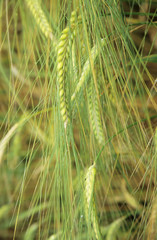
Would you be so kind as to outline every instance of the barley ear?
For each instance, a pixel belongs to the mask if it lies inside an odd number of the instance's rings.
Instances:
[[[126,183],[124,179],[123,178],[121,185],[121,189],[125,200],[127,204],[131,206],[133,209],[136,209],[140,211],[142,209],[142,205],[140,205],[136,199],[129,193],[126,187]]]
[[[92,78],[91,80],[88,86],[87,85],[87,89],[88,107],[89,115],[91,123],[93,130],[94,133],[96,138],[99,143],[100,144],[104,144],[105,139],[103,131],[103,127],[102,125],[100,112],[99,108],[99,104],[98,102],[96,90],[95,91],[93,80],[92,82]]]
[[[84,193],[85,203],[85,212],[86,220],[88,227],[91,223],[93,226],[96,238],[97,239],[102,240],[98,222],[96,211],[94,196],[94,184],[95,182],[96,168],[94,163],[88,170],[85,179],[85,189]]]
[[[57,70],[59,86],[60,102],[60,109],[64,124],[64,125],[66,129],[66,126],[69,121],[69,115],[67,101],[66,97],[65,82],[65,74],[66,62],[67,46],[68,42],[69,28],[65,28],[62,32],[61,36],[59,40],[57,58]]]
[[[26,3],[32,13],[32,16],[33,14],[35,20],[43,33],[47,39],[48,38],[50,38],[55,44],[55,38],[54,38],[52,30],[50,25],[47,20],[45,15],[40,5],[38,0],[25,0]]]
[[[121,217],[123,218],[120,218],[116,220],[111,224],[110,225],[107,233],[106,240],[114,240],[117,232],[122,223],[126,217]]]
[[[91,69],[90,58],[88,58],[85,63],[83,68],[82,73],[79,80],[75,90],[72,96],[71,97],[71,101],[73,102],[75,100],[76,96],[80,91],[85,83],[88,79],[90,75],[91,71]],[[93,62],[94,63],[97,57],[99,52],[99,48],[97,44],[95,44],[92,49],[91,52],[91,59]],[[103,38],[101,41],[102,48],[105,43],[105,41]]]
[[[68,63],[69,55],[70,48],[73,41],[73,39],[75,35],[75,28],[77,21],[77,12],[75,11],[73,11],[71,15],[70,24],[70,26],[66,27],[62,32],[61,36],[59,40],[58,48],[57,61],[57,70],[59,86],[60,102],[60,109],[65,129],[69,121],[69,110],[67,98],[66,87],[66,72]]]
[[[2,163],[2,159],[4,154],[4,152],[8,143],[13,136],[20,125],[20,121],[19,123],[17,123],[14,125],[12,127],[8,132],[3,138],[0,142],[0,164]]]

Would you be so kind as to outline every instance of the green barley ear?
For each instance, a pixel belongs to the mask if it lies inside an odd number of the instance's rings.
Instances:
[[[95,204],[94,195],[94,184],[95,182],[96,168],[94,163],[88,170],[85,179],[85,189],[84,193],[85,203],[85,213],[87,225],[89,226],[91,222],[95,233],[96,239],[102,240],[100,239],[102,239],[99,227],[99,225],[97,217]]]
[[[58,79],[59,85],[60,103],[60,109],[64,124],[64,125],[66,129],[67,124],[69,121],[69,116],[67,100],[66,96],[65,85],[65,77],[66,59],[67,49],[68,43],[69,29],[67,26],[62,32],[61,36],[59,40],[58,48],[57,61],[58,66],[57,67]]]
[[[88,107],[90,119],[93,130],[94,133],[97,140],[98,140],[99,144],[103,144],[105,140],[103,132],[102,122],[101,121],[101,117],[99,109],[99,105],[97,97],[97,94],[94,85],[94,83],[91,78],[91,80],[87,89]]]
[[[75,31],[75,41],[73,41],[72,50],[72,55],[73,71],[73,75],[75,84],[77,83],[79,79],[78,78],[79,63],[81,67],[81,63],[82,59],[85,55],[85,46],[83,32],[82,20],[82,16],[80,14],[77,19],[77,23]]]
[[[107,233],[106,240],[113,240],[117,238],[115,238],[118,230],[122,223],[126,217],[121,217],[123,218],[120,218],[116,220],[111,224],[110,225]]]
[[[15,133],[19,127],[20,126],[20,122],[15,124],[14,124],[10,130],[8,132],[3,138],[2,140],[1,138],[0,145],[0,164],[2,163],[2,159],[4,154],[4,152],[6,148],[8,143]]]
[[[83,32],[82,30],[83,28],[82,24],[81,25],[80,23],[79,31],[80,42],[81,50],[80,48],[82,55],[84,55],[86,51],[85,46]],[[82,23],[82,18],[80,15],[78,18],[79,22]]]
[[[75,90],[72,96],[71,97],[71,101],[73,102],[75,100],[76,96],[80,91],[84,84],[88,79],[90,75],[91,71],[91,69],[90,58],[88,58],[85,63],[83,68],[82,73],[79,80]],[[96,44],[95,44],[92,49],[91,52],[91,59],[93,63],[94,63],[98,55],[99,51],[99,46]],[[102,39],[101,42],[101,46],[102,48],[105,44],[105,39]]]
[[[140,211],[142,209],[142,205],[140,205],[136,199],[129,193],[126,187],[126,183],[124,179],[123,179],[121,183],[121,189],[123,193],[124,198],[127,204],[133,208],[134,209],[136,209]]]
[[[48,22],[44,13],[40,5],[38,0],[25,0],[27,5],[28,5],[29,8],[32,13],[32,16],[33,14],[35,20],[43,33],[46,37],[46,38],[50,38],[54,43],[55,41],[55,37],[54,39],[53,33],[51,27]]]
[[[69,121],[69,113],[67,100],[66,91],[66,80],[65,82],[66,76],[67,64],[69,56],[70,47],[73,40],[73,38],[75,34],[75,28],[77,20],[76,21],[77,13],[76,11],[73,11],[71,15],[70,24],[70,26],[66,27],[62,32],[61,36],[59,40],[58,48],[57,61],[58,66],[57,67],[58,80],[59,84],[60,104],[60,109],[64,124],[65,129]]]
[[[31,240],[35,239],[35,235],[37,231],[38,227],[38,224],[36,223],[32,224],[26,231],[26,232],[24,236],[24,240],[28,240],[33,239]]]

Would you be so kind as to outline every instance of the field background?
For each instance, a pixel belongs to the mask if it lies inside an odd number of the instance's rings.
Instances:
[[[157,88],[157,1],[148,0],[81,0],[48,0],[42,1],[32,0],[0,0],[0,240],[20,239],[29,240],[41,239],[45,240],[64,239],[82,240],[86,239],[127,240],[157,240],[157,234]]]

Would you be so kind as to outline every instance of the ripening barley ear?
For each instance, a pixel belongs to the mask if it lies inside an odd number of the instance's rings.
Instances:
[[[43,33],[44,34],[46,38],[50,38],[52,41],[52,45],[53,43],[55,47],[56,40],[55,42],[55,38],[52,31],[51,27],[48,22],[44,13],[40,5],[38,0],[25,0],[25,1],[33,15],[35,20]]]
[[[88,109],[91,123],[93,130],[94,133],[97,140],[98,140],[99,144],[103,144],[105,141],[104,135],[103,132],[103,127],[102,125],[100,112],[99,107],[97,96],[96,89],[95,91],[94,83],[91,78],[91,80],[88,87],[87,85],[87,91],[88,105]]]
[[[96,168],[94,163],[88,170],[85,179],[85,186],[84,195],[85,203],[84,208],[85,206],[85,212],[86,220],[88,227],[92,224],[95,234],[96,238],[97,239],[101,240],[102,239],[99,227],[99,225],[97,217],[95,204],[94,195],[94,184],[95,182]]]
[[[72,44],[74,36],[75,36],[75,27],[77,23],[77,12],[75,11],[73,11],[71,15],[70,24],[70,26],[66,27],[62,32],[61,36],[59,40],[58,48],[57,61],[58,66],[57,67],[58,81],[59,85],[60,103],[60,109],[62,117],[64,124],[65,129],[69,121],[69,111],[67,98],[66,93],[66,80],[65,82],[66,76],[67,65],[68,61],[70,48]]]

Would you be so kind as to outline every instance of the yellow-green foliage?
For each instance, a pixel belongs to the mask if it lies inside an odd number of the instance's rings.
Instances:
[[[103,129],[102,125],[100,112],[98,102],[97,96],[93,81],[92,81],[93,79],[92,78],[87,89],[88,95],[87,93],[88,99],[88,106],[89,114],[93,131],[97,140],[98,140],[99,144],[103,144],[105,140],[104,138]]]
[[[48,22],[44,13],[40,5],[38,0],[25,0],[28,6],[34,17],[34,18],[41,30],[44,34],[47,37],[45,38],[49,38],[54,41],[54,38],[53,33],[51,27]]]
[[[93,164],[88,170],[85,179],[85,189],[84,193],[85,197],[85,213],[87,225],[89,226],[90,224],[90,222],[93,226],[96,238],[100,240],[101,239],[101,235],[98,222],[96,211],[94,196],[94,184],[95,180],[96,170],[95,164]]]

